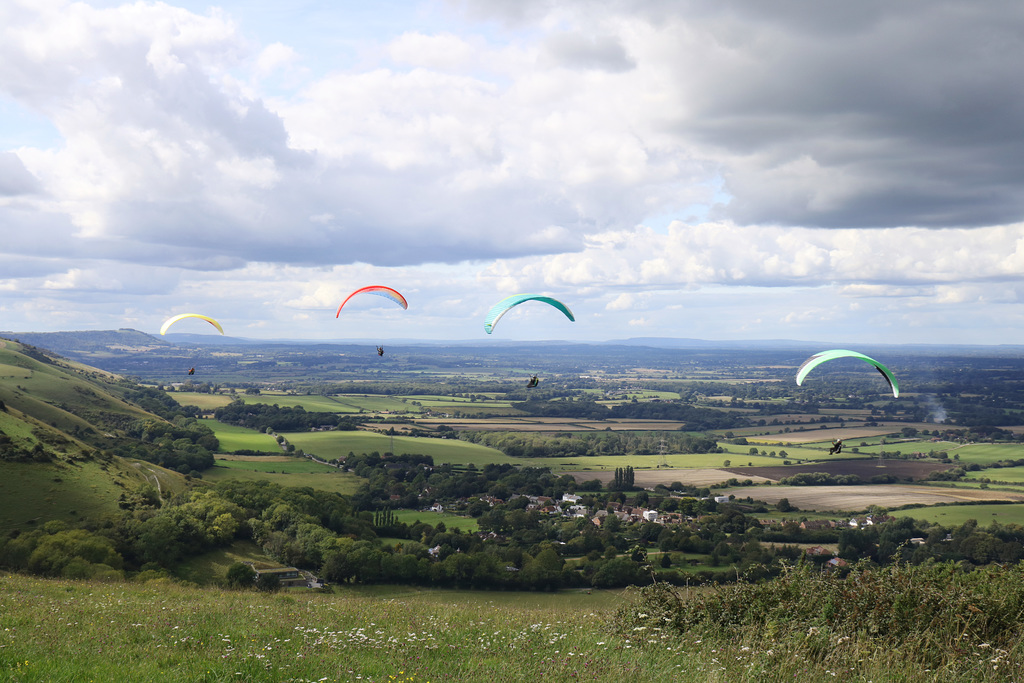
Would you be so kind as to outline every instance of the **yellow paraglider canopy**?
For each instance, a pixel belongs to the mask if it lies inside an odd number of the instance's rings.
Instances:
[[[204,320],[211,324],[223,335],[224,331],[221,325],[214,319],[204,315],[193,313],[186,313],[173,316],[165,321],[162,326],[160,332],[161,335],[165,335],[170,327],[177,322],[186,318],[196,318]]]

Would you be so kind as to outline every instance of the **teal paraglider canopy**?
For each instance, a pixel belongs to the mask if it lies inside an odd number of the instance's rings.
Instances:
[[[813,355],[805,361],[798,370],[796,378],[797,385],[802,385],[803,381],[811,370],[825,362],[840,358],[847,357],[859,359],[875,367],[878,372],[884,377],[893,393],[894,398],[899,396],[899,387],[895,376],[886,366],[870,357],[855,351],[838,349],[821,352]]]
[[[559,310],[571,321],[576,321],[571,311],[564,303],[550,296],[531,294],[518,294],[503,299],[494,305],[488,312],[485,318],[484,325],[485,331],[490,334],[500,318],[512,308],[528,301],[537,301],[548,304]]]

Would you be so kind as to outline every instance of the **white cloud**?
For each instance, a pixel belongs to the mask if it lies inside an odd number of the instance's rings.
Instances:
[[[920,329],[943,325],[942,306],[1007,329],[1024,261],[1024,205],[1020,190],[1024,98],[1016,84],[1024,10],[1012,3],[866,2],[855,8],[828,8],[619,0],[596,7],[576,0],[458,3],[424,21],[428,7],[397,7],[361,39],[307,45],[293,36],[325,36],[319,25],[252,28],[253,14],[140,3],[100,8],[84,3],[14,1],[0,4],[0,96],[51,123],[61,138],[54,144],[20,142],[0,150],[0,219],[5,227],[4,286],[35,325],[60,297],[93,307],[91,319],[156,321],[170,306],[212,301],[271,336],[300,323],[311,335],[335,335],[340,327],[320,317],[346,289],[373,280],[401,281],[419,294],[416,310],[433,335],[480,334],[477,325],[451,316],[480,314],[494,300],[514,291],[548,291],[570,297],[581,315],[573,334],[606,338],[638,322],[690,336],[773,330],[775,335],[816,334],[815,317],[843,326],[859,302],[888,331],[909,315]],[[411,317],[372,307],[357,314],[379,325],[407,325]],[[678,323],[678,307],[708,312]],[[317,63],[328,52],[351,56]],[[317,21],[297,12],[288,22]]]

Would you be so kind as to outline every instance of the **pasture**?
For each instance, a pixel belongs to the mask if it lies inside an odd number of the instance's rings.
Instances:
[[[761,466],[780,465],[786,460],[793,462],[812,460],[816,461],[829,458],[827,446],[796,446],[772,444],[762,444],[752,441],[744,445],[727,443],[720,441],[718,445],[728,453],[728,458],[735,464],[752,462]],[[754,456],[749,452],[752,447],[769,454],[764,456]],[[784,451],[787,455],[780,455]],[[773,452],[776,456],[770,456]]]
[[[464,532],[477,532],[479,527],[476,519],[444,512],[435,512],[428,510],[412,510],[401,509],[393,511],[398,522],[412,525],[417,522],[422,522],[435,527],[439,522],[443,522],[448,529],[457,528]]]
[[[977,502],[1003,500],[1024,503],[1024,493],[964,488],[894,484],[890,485],[821,486],[772,486],[753,489],[746,487],[735,487],[721,492],[739,497],[749,496],[773,505],[784,498],[801,510],[821,512],[830,511],[862,511],[873,505],[890,509],[913,504],[932,505],[939,503]]]
[[[279,393],[265,393],[258,395],[244,395],[243,400],[247,403],[286,406],[300,406],[308,412],[358,413],[362,412],[375,413],[385,412],[390,413],[419,413],[422,409],[403,399],[396,397],[366,394],[342,394],[329,396]]]
[[[976,520],[980,526],[987,526],[993,522],[997,522],[1004,525],[1009,524],[1024,525],[1024,504],[973,504],[971,505],[946,505],[891,511],[891,515],[898,518],[907,517],[939,524],[948,527],[959,526],[971,519]]]
[[[376,452],[381,453],[392,452],[392,443],[395,455],[406,454],[430,455],[436,463],[449,463],[457,465],[476,464],[481,465],[490,462],[517,462],[494,449],[453,439],[398,436],[391,437],[380,433],[359,430],[355,431],[298,432],[284,434],[289,443],[324,460],[343,459],[350,453],[358,454]]]
[[[513,431],[536,432],[568,432],[607,431],[676,431],[686,426],[684,422],[649,420],[620,420],[616,419],[602,420],[594,420],[566,418],[526,417],[516,418],[493,418],[487,419],[463,418],[439,419],[435,418],[417,419],[416,424],[424,428],[434,428],[442,424],[460,431]]]
[[[989,468],[978,471],[969,471],[965,473],[964,478],[970,480],[976,480],[980,481],[989,480],[993,482],[1004,482],[1012,484],[1024,484],[1024,466],[1014,466],[1016,467],[996,468]]]
[[[273,436],[265,433],[234,425],[225,424],[211,419],[203,420],[203,424],[212,429],[220,444],[219,451],[226,453],[241,450],[280,452],[281,448]]]
[[[979,443],[959,445],[945,442],[936,445],[936,450],[946,450],[951,458],[957,456],[958,463],[974,463],[985,465],[1004,460],[1011,460],[1024,459],[1024,444],[998,443]]]
[[[348,495],[354,494],[364,480],[353,474],[326,467],[324,472],[302,472],[268,471],[254,467],[244,468],[237,466],[227,466],[223,461],[202,472],[203,480],[213,483],[229,480],[260,481],[270,481],[281,486],[290,487],[306,487]]]
[[[306,473],[338,473],[338,468],[313,461],[309,458],[284,455],[251,456],[227,455],[219,455],[215,458],[217,466],[233,469],[261,472],[291,474]]]
[[[222,393],[207,393],[179,391],[167,392],[179,405],[185,406],[190,405],[195,406],[206,413],[229,404],[237,397],[241,397],[241,395],[234,395]]]
[[[668,486],[675,482],[679,482],[685,485],[703,487],[725,482],[732,478],[736,478],[741,480],[750,479],[755,483],[762,483],[770,481],[761,477],[739,477],[731,472],[722,469],[706,468],[663,468],[659,469],[634,469],[634,482],[637,487],[651,488],[660,484]],[[597,479],[605,486],[614,479],[614,471],[606,469],[598,471],[562,470],[572,475],[577,482],[582,482]],[[744,496],[748,495],[759,496],[749,492],[750,488],[744,488],[747,492]],[[763,489],[757,488],[758,493]]]

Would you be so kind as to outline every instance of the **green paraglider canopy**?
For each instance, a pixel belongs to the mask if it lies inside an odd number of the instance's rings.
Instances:
[[[537,301],[549,304],[562,312],[571,321],[575,321],[573,314],[565,304],[550,296],[530,294],[520,294],[508,297],[500,301],[491,308],[485,317],[484,326],[486,332],[490,334],[500,318],[513,307],[528,301]]]
[[[877,370],[886,380],[895,397],[899,396],[899,389],[897,381],[892,372],[884,365],[870,357],[855,351],[837,349],[821,352],[813,355],[800,366],[796,378],[797,385],[801,385],[803,381],[812,369],[825,362],[839,358],[847,357],[856,358],[874,366]]]

